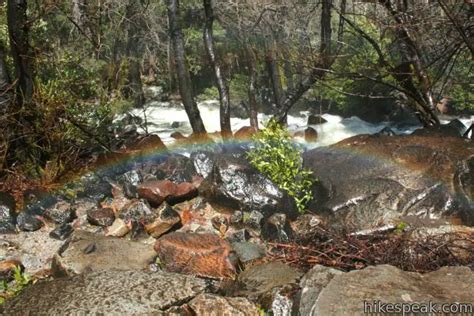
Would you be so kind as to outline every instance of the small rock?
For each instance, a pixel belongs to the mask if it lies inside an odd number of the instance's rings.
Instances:
[[[118,238],[108,237],[81,231],[76,231],[53,259],[53,271],[55,275],[71,275],[80,274],[86,271],[113,270],[139,270],[146,269],[156,256],[152,246],[142,243]]]
[[[147,202],[142,200],[132,200],[121,209],[118,216],[121,219],[126,223],[140,223],[144,224],[152,221],[156,215]]]
[[[285,214],[277,213],[269,217],[266,221],[264,225],[263,224],[262,236],[265,240],[281,242],[288,242],[292,234],[291,228],[288,222]]]
[[[375,135],[386,136],[396,136],[397,134],[389,127],[384,127],[384,128],[380,130],[380,131],[375,134]]]
[[[14,216],[15,214],[15,200],[11,195],[6,193],[0,192],[0,234],[16,233],[15,220]]]
[[[179,223],[182,221],[179,215],[172,207],[165,203],[156,211],[158,215],[152,223],[145,225],[145,231],[153,237],[158,238],[170,230]]]
[[[72,233],[74,230],[70,224],[64,224],[57,227],[52,231],[51,231],[49,236],[54,239],[60,240],[64,240],[68,238]]]
[[[44,223],[35,216],[31,214],[25,212],[21,212],[17,217],[17,224],[20,230],[30,232],[36,231],[42,228],[44,224]]]
[[[171,128],[178,128],[182,125],[181,122],[175,121],[173,121],[171,125]]]
[[[303,214],[297,218],[297,220],[290,223],[291,228],[295,236],[299,238],[305,238],[310,236],[314,234],[322,224],[322,220],[319,216],[312,214]]]
[[[110,226],[114,223],[115,219],[115,214],[112,208],[95,208],[88,211],[87,212],[87,219],[89,223],[93,225],[105,227]]]
[[[237,210],[233,212],[230,218],[230,220],[231,224],[235,225],[239,224],[243,221],[243,217],[244,213],[242,211],[238,210]]]
[[[106,228],[106,236],[121,237],[122,237],[129,233],[131,229],[131,227],[125,223],[122,219],[118,218],[116,218],[113,224],[110,226]]]
[[[245,229],[238,229],[238,230],[231,228],[226,233],[226,240],[233,243],[236,242],[245,242],[250,239],[251,236],[250,236],[249,232]]]
[[[212,294],[201,294],[188,303],[187,306],[192,311],[193,315],[221,315],[256,316],[260,315],[259,311],[256,305],[255,305],[245,298],[240,298],[222,297]]]
[[[155,249],[166,270],[173,272],[181,273],[213,278],[233,278],[236,274],[236,259],[231,247],[227,242],[221,239],[217,235],[209,234],[183,233],[175,232],[158,239],[155,245]]]
[[[224,233],[227,231],[229,224],[227,217],[224,216],[220,214],[218,214],[211,219],[211,222],[214,228],[218,231],[222,233]]]
[[[264,247],[256,244],[255,243],[245,242],[232,242],[232,247],[241,262],[245,264],[253,260],[259,259],[265,257],[266,253],[266,251]]]
[[[261,212],[257,211],[253,211],[249,214],[244,212],[243,220],[245,227],[250,231],[253,236],[259,237],[261,234],[262,222],[264,218],[263,214]]]
[[[63,224],[72,222],[76,218],[75,209],[70,203],[63,200],[58,200],[52,207],[46,208],[44,214],[45,218],[51,220],[57,224]]]

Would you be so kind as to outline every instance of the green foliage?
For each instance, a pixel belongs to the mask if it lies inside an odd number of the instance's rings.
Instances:
[[[15,296],[19,294],[22,290],[34,282],[29,275],[22,273],[21,269],[18,265],[14,270],[14,280],[9,283],[5,280],[0,281],[0,304],[3,304],[6,298]]]
[[[253,166],[254,166],[263,174],[268,177],[277,185],[295,199],[299,212],[303,213],[308,202],[312,201],[312,187],[313,181],[310,171],[303,168],[301,154],[292,141],[289,132],[274,120],[270,120],[264,129],[254,136],[255,147],[248,154],[248,158]]]

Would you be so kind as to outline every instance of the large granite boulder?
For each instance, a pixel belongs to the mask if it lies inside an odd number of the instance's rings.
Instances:
[[[210,201],[214,203],[234,209],[240,209],[248,211],[260,211],[267,217],[275,213],[283,213],[292,219],[296,218],[298,214],[295,202],[285,191],[280,189],[269,179],[264,176],[255,168],[250,165],[245,159],[241,158],[226,156],[221,156],[216,160],[210,173],[201,185],[199,189],[200,193]]]
[[[206,290],[206,282],[191,276],[160,272],[156,273],[150,273],[139,271],[101,271],[64,278],[59,278],[52,281],[43,281],[25,289],[16,297],[6,301],[4,305],[0,307],[0,313],[4,311],[11,315],[83,315],[87,314],[98,315],[160,315],[167,310],[175,306],[179,306],[189,301]]]
[[[110,270],[145,270],[153,262],[156,255],[153,249],[153,246],[134,241],[111,237],[107,237],[100,235],[82,231],[76,231],[53,258],[53,272],[57,275],[73,275],[83,273],[87,271]]]
[[[368,267],[362,270],[356,270],[346,273],[338,273],[328,277],[333,279],[320,291],[312,291],[312,299],[305,299],[305,303],[312,302],[312,306],[305,315],[362,315],[384,313],[387,308],[386,304],[399,304],[400,309],[404,303],[408,308],[408,304],[437,304],[437,308],[441,308],[442,304],[459,304],[453,308],[461,308],[460,303],[474,303],[474,292],[472,288],[474,281],[474,273],[469,267],[445,267],[433,272],[422,274],[402,271],[392,266],[386,265]],[[328,275],[327,271],[321,270],[323,280]],[[470,311],[465,314],[473,313]]]
[[[315,185],[314,194],[315,198],[310,209],[319,214],[332,226],[352,231],[372,228],[399,220],[400,216],[413,216],[436,219],[450,219],[460,221],[468,225],[474,225],[474,206],[473,202],[474,190],[473,179],[474,157],[474,143],[455,137],[387,136],[360,135],[345,140],[330,147],[314,149],[304,154],[304,166],[312,170],[315,177],[319,180]]]

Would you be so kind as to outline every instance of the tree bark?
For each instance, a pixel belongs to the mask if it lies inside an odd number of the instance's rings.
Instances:
[[[10,140],[12,132],[8,119],[11,109],[12,102],[11,83],[5,61],[5,48],[1,42],[0,44],[0,124],[2,127],[0,135],[0,173],[1,173],[6,164],[9,147]]]
[[[231,122],[230,117],[230,100],[228,87],[223,76],[221,68],[216,58],[213,40],[213,34],[214,12],[212,4],[212,0],[203,0],[203,3],[205,15],[205,23],[203,36],[206,49],[210,62],[213,67],[220,101],[220,119],[221,133],[224,138],[232,136]]]
[[[132,99],[135,107],[139,108],[143,106],[145,102],[145,98],[141,78],[141,60],[143,56],[143,49],[141,44],[142,38],[141,33],[143,25],[142,24],[142,19],[140,11],[141,6],[141,2],[136,0],[131,0],[126,9],[126,18],[128,22],[128,30],[127,53],[129,64],[129,68],[127,76],[128,78],[128,82],[126,91],[126,95]]]
[[[274,39],[267,53],[266,59],[267,67],[270,77],[271,81],[274,100],[276,107],[277,111],[282,111],[285,100],[285,94],[282,85],[282,78],[279,65],[277,51],[277,45]],[[287,113],[283,116],[280,121],[286,124],[287,118]]]
[[[181,28],[181,24],[178,18],[179,10],[179,0],[167,0],[167,4],[170,36],[173,42],[175,58],[178,72],[179,89],[183,104],[194,133],[198,134],[202,134],[206,133],[206,130],[196,103],[194,99],[194,94],[189,72],[186,65],[185,55],[184,40]]]
[[[249,111],[250,125],[258,131],[258,108],[256,94],[257,71],[256,64],[256,60],[255,55],[252,48],[247,44],[246,49],[249,71],[249,82],[248,89],[249,107]]]
[[[7,5],[7,19],[11,50],[15,66],[15,80],[17,80],[17,99],[20,103],[30,103],[32,99],[34,83],[33,58],[28,39],[29,28],[27,18],[27,0],[8,0]]]

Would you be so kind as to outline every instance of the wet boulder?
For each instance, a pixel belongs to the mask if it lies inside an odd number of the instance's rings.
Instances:
[[[16,232],[15,223],[15,202],[14,198],[10,195],[6,193],[0,192],[0,234],[14,233]]]
[[[139,197],[147,200],[151,205],[155,206],[159,206],[165,201],[171,204],[174,204],[189,200],[197,196],[198,192],[197,188],[191,183],[186,182],[182,182],[177,184],[168,180],[161,180],[157,181],[149,181],[144,183],[138,187],[138,193]]]
[[[157,168],[155,174],[159,180],[168,180],[173,182],[177,184],[185,182],[192,182],[197,173],[194,167],[193,161],[189,158],[185,156],[179,155],[172,155],[167,158],[165,162],[161,163]]]
[[[315,125],[322,124],[327,122],[328,121],[321,116],[319,115],[313,115],[313,114],[308,116],[307,125]]]
[[[235,209],[241,209],[247,211],[260,211],[267,217],[274,213],[280,212],[285,214],[292,219],[296,218],[298,214],[295,202],[286,192],[278,188],[271,180],[264,176],[255,168],[250,165],[245,159],[234,157],[223,156],[218,158],[214,164],[211,172],[208,177],[204,180],[199,189],[200,193],[212,202],[224,206]]]
[[[205,178],[211,173],[213,165],[215,161],[217,156],[215,153],[207,151],[201,151],[197,152],[193,152],[190,157],[192,161],[197,174]]]
[[[304,166],[312,170],[314,175],[318,180],[314,188],[314,199],[310,207],[323,221],[336,228],[354,231],[373,228],[387,224],[398,223],[402,215],[411,215],[422,218],[445,219],[459,220],[468,225],[474,225],[474,213],[472,177],[474,164],[474,145],[456,137],[380,136],[360,135],[345,140],[328,148],[318,148],[304,154]]]

